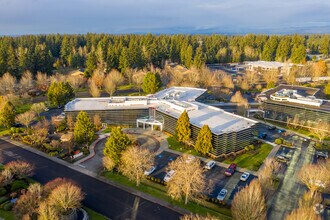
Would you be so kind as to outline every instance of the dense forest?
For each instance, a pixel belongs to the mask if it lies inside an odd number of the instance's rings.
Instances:
[[[330,35],[296,35],[278,36],[256,35],[250,34],[243,36],[205,35],[116,35],[102,34],[68,35],[53,34],[51,35],[30,35],[14,37],[6,36],[0,37],[0,76],[7,72],[19,78],[27,70],[35,74],[39,72],[51,74],[54,69],[65,67],[84,68],[86,76],[90,76],[97,67],[108,71],[114,68],[123,72],[128,68],[142,68],[151,64],[157,67],[162,67],[166,60],[184,65],[188,68],[192,66],[199,68],[205,63],[221,63],[259,60],[274,61],[289,61],[295,63],[305,63],[306,53],[329,55]]]

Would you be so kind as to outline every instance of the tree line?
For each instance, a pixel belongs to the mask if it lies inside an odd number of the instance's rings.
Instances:
[[[142,35],[122,35],[94,34],[90,33],[85,35],[62,35],[58,34],[42,35],[29,35],[14,37],[6,36],[0,37],[0,76],[7,72],[19,78],[26,70],[34,74],[41,72],[51,74],[53,70],[65,67],[77,68],[84,68],[86,76],[91,76],[94,70],[98,68],[106,70],[117,69],[123,72],[131,67],[141,69],[149,65],[163,68],[166,60],[182,64],[188,68],[193,66],[199,68],[206,63],[217,63],[238,62],[254,60],[281,61],[290,61],[294,63],[305,63],[306,49],[308,53],[329,55],[330,35],[258,35],[250,34],[242,36],[210,35],[154,35],[150,34]]]

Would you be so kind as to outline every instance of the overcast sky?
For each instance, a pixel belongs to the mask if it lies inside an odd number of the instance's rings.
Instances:
[[[0,35],[38,34],[43,33],[75,33],[100,32],[117,34],[126,33],[207,33],[239,34],[252,33],[330,33],[330,0],[0,0]]]

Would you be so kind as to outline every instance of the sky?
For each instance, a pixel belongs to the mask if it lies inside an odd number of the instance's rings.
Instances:
[[[277,34],[304,33],[330,33],[330,0],[0,0],[0,35],[44,34],[55,33],[66,33],[70,34],[79,33],[83,34],[89,32],[118,34],[135,33],[174,34],[179,33],[192,34],[196,33],[205,34],[217,33],[222,34],[239,34],[254,33]]]

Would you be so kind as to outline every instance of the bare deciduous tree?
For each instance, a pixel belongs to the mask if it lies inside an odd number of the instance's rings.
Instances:
[[[106,156],[102,158],[102,160],[104,168],[109,171],[111,171],[115,168],[116,164],[115,163],[110,157]]]
[[[44,74],[40,72],[38,72],[36,76],[36,84],[37,88],[43,91],[47,91],[50,84],[50,81],[46,74]]]
[[[52,206],[46,201],[41,203],[40,204],[37,211],[38,213],[38,220],[51,220],[49,219],[56,220],[60,220],[59,214],[56,209]]]
[[[122,74],[118,71],[114,69],[110,71],[107,76],[110,75],[111,79],[112,77],[113,82],[116,86],[120,86],[124,81],[125,79]]]
[[[22,92],[26,92],[30,89],[33,88],[33,77],[30,71],[25,71],[20,80],[21,93]]]
[[[67,124],[69,131],[73,131],[75,125],[73,117],[70,115],[68,115],[66,119],[67,123]]]
[[[227,74],[226,74],[222,77],[222,81],[223,85],[227,88],[232,89],[234,88],[234,84],[231,76]]]
[[[96,130],[100,130],[102,127],[102,123],[100,115],[97,114],[93,116],[93,123],[96,129]]]
[[[90,82],[89,88],[90,86],[89,91],[92,97],[100,97],[100,93],[101,94],[99,89],[98,87],[93,80]]]
[[[305,207],[303,208],[299,208],[293,211],[287,216],[286,216],[285,220],[317,220],[321,220],[321,218],[320,216],[315,214],[315,212],[312,207],[307,208]]]
[[[330,175],[329,164],[329,160],[327,163],[309,164],[303,165],[298,174],[298,176],[299,180],[307,186],[314,195],[315,191],[321,192],[329,188],[330,186]]]
[[[330,123],[325,122],[321,121],[317,121],[313,123],[312,122],[312,126],[310,126],[309,130],[312,134],[318,138],[321,143],[328,135],[329,137],[330,131]]]
[[[98,88],[101,88],[102,87],[105,76],[103,71],[99,69],[96,69],[93,73],[91,81],[92,80]]]
[[[110,97],[114,94],[117,88],[117,87],[110,75],[109,75],[105,78],[104,83],[104,87],[105,91],[109,94]]]
[[[81,86],[83,85],[84,81],[84,80],[83,76],[77,75],[79,76],[75,75],[70,75],[67,79],[67,80],[73,89],[76,90]]]
[[[31,110],[37,114],[37,116],[40,116],[40,114],[46,107],[45,103],[43,102],[39,102],[41,103],[35,103],[31,106]]]
[[[147,149],[141,148],[137,146],[132,146],[123,152],[121,158],[119,168],[120,172],[125,176],[136,183],[136,186],[139,186],[141,182],[145,177],[144,172],[152,167],[154,163],[154,154],[152,153]]]
[[[175,173],[171,180],[167,183],[168,189],[168,195],[175,199],[184,199],[186,205],[190,200],[198,198],[205,190],[206,182],[205,177],[203,174],[203,170],[198,159],[194,159],[194,160],[188,163],[188,155],[183,155],[178,157],[175,161],[171,162],[168,167],[168,171],[173,169]]]
[[[253,180],[249,185],[241,190],[235,194],[232,204],[231,208],[234,219],[239,220],[253,219],[256,220],[265,220],[266,218],[266,205],[264,196],[262,190],[261,186],[258,180]]]
[[[71,182],[67,182],[60,185],[53,189],[48,198],[49,205],[53,206],[61,215],[66,215],[70,213],[71,211],[81,207],[81,201],[82,201],[84,197],[82,192],[80,188]]]
[[[1,92],[5,92],[3,94],[9,93],[13,93],[16,85],[16,78],[9,73],[8,72],[4,74],[1,79],[1,88],[3,91]]]
[[[313,193],[312,191],[307,191],[299,200],[299,206],[300,208],[304,207],[306,208],[315,206],[316,204],[320,204],[322,201],[322,196],[321,194],[317,192]]]
[[[18,160],[16,161],[12,161],[8,163],[5,165],[5,169],[6,169],[10,170],[11,173],[19,179],[21,179],[27,177],[32,176],[34,167],[33,166],[33,165],[27,162]]]
[[[34,120],[36,116],[34,112],[30,110],[26,112],[18,115],[16,118],[17,121],[22,124],[26,126],[26,128],[28,128],[30,123]]]
[[[12,183],[14,175],[11,171],[12,170],[6,169],[4,169],[0,174],[0,186],[2,187],[7,186],[7,185]]]
[[[133,75],[133,82],[138,89],[139,91],[139,95],[140,93],[144,79],[144,78],[146,74],[142,71],[138,71],[137,73]]]
[[[258,175],[258,179],[262,188],[264,193],[265,193],[266,198],[269,196],[274,189],[274,178],[281,168],[281,164],[273,159],[266,159],[261,169],[259,170]]]

